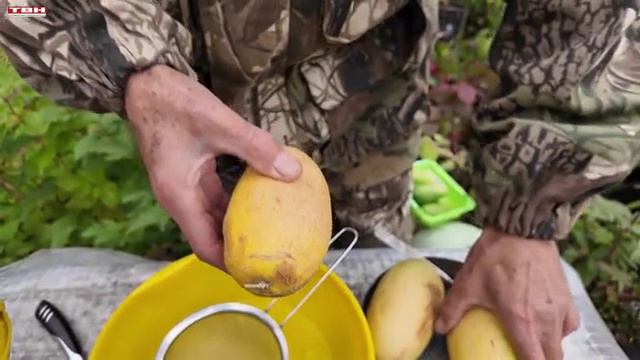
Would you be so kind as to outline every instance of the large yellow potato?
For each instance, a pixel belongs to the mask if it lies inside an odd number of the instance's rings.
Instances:
[[[327,252],[332,232],[332,218],[329,188],[323,173],[314,161],[302,151],[288,147],[287,150],[301,162],[302,172],[299,178],[293,182],[283,182],[261,175],[250,167],[244,172],[232,194],[223,225],[225,264],[231,276],[248,291],[261,296],[277,297],[291,294],[303,287],[318,270]]]
[[[414,258],[401,261],[393,266],[383,275],[374,291],[366,311],[367,318],[372,334],[377,360],[414,360],[418,358],[428,345],[433,335],[433,323],[437,314],[437,310],[444,297],[444,285],[433,264],[423,258]]]
[[[517,357],[510,343],[504,330],[498,320],[491,312],[479,307],[474,307],[466,313],[454,329],[447,335],[447,344],[450,360],[517,360]]]

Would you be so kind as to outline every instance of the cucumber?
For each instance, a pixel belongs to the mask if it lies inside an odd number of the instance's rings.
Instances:
[[[444,185],[442,181],[434,173],[427,169],[413,169],[412,175],[413,181],[417,184],[421,184],[425,185],[430,184],[440,184]]]
[[[450,210],[450,207],[436,202],[434,203],[429,203],[422,206],[422,210],[426,213],[430,215],[437,215],[446,212]]]
[[[416,187],[413,195],[415,200],[421,205],[432,203],[438,200],[447,194],[447,189],[438,188],[437,186],[427,185],[421,185]]]

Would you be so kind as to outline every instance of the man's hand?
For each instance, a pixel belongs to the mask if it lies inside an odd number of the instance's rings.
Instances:
[[[160,204],[178,224],[188,241],[194,253],[203,261],[220,268],[225,269],[222,253],[222,224],[229,196],[224,192],[221,181],[215,171],[215,156],[222,154],[235,155],[263,174],[282,181],[294,180],[300,174],[300,164],[277,144],[268,133],[250,124],[225,105],[207,89],[194,80],[168,67],[160,65],[133,75],[128,81],[125,98],[127,116],[132,125],[137,142],[150,177],[152,188]]]
[[[502,234],[486,228],[481,237],[472,249],[463,267],[458,274],[450,291],[440,309],[435,331],[445,335],[454,327],[469,308],[475,306],[481,306],[493,312],[502,323],[521,360],[559,360],[563,358],[561,343],[564,337],[577,329],[580,321],[562,269],[556,244],[549,241],[528,240]]]

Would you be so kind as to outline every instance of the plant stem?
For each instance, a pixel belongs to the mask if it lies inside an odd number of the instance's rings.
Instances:
[[[13,185],[9,182],[0,174],[0,186],[13,195],[17,195],[17,191]]]

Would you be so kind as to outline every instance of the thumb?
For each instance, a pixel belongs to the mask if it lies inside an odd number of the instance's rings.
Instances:
[[[473,304],[470,299],[461,286],[456,287],[455,282],[449,293],[441,305],[439,310],[437,319],[434,326],[436,332],[443,335],[449,333],[457,324],[465,313]]]
[[[262,174],[272,177],[279,180],[290,181],[294,180],[300,175],[301,167],[297,159],[290,154],[284,147],[276,143],[269,133],[246,122],[246,130],[243,135],[236,144],[236,155],[246,161],[249,165]]]
[[[295,180],[301,174],[301,167],[297,159],[287,152],[284,147],[276,143],[271,135],[266,131],[243,119],[230,109],[225,109],[227,117],[222,135],[217,137],[219,142],[218,146],[222,147],[223,151],[238,157],[246,162],[253,168],[260,173],[278,180],[289,181]]]

